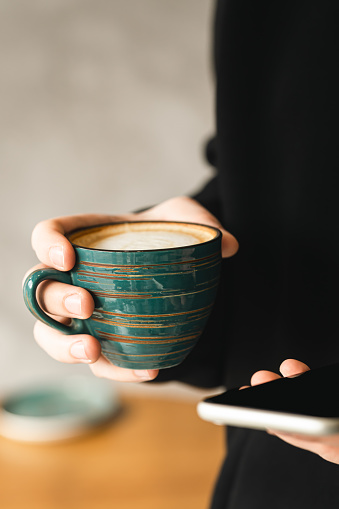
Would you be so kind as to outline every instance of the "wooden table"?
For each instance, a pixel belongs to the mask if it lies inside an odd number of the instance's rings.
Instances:
[[[123,410],[116,420],[104,428],[79,439],[61,443],[38,445],[17,443],[3,438],[0,439],[0,509],[180,509],[207,509],[215,480],[224,452],[223,429],[200,420],[196,413],[196,403],[130,395],[123,395]]]

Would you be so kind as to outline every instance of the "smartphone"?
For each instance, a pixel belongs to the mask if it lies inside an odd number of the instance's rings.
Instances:
[[[242,389],[237,388],[229,390],[219,395],[201,401],[197,407],[198,414],[202,419],[222,425],[228,425],[256,429],[282,431],[290,433],[319,436],[339,433],[339,364],[334,364],[305,372],[301,374],[283,378],[262,384]]]

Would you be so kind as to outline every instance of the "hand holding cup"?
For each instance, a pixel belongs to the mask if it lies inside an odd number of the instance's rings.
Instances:
[[[130,309],[125,313],[115,307],[118,302],[124,302],[123,296],[113,295],[113,307],[106,308],[107,312],[113,315],[103,313],[105,305],[101,299],[106,299],[107,296],[100,295],[99,287],[105,279],[107,285],[107,273],[102,272],[100,264],[105,265],[107,261],[93,261],[93,252],[100,253],[105,257],[108,253],[119,252],[82,247],[78,247],[82,252],[91,253],[92,260],[82,260],[85,264],[97,263],[100,267],[88,266],[86,271],[83,264],[81,279],[87,279],[86,284],[82,281],[76,288],[69,283],[80,283],[73,279],[63,280],[66,284],[55,281],[56,277],[53,273],[53,281],[45,282],[38,286],[37,301],[46,313],[65,317],[78,318],[73,325],[72,335],[61,334],[55,329],[47,328],[45,324],[49,322],[49,316],[44,325],[40,321],[35,327],[35,337],[38,342],[52,357],[65,362],[90,362],[92,370],[96,375],[120,380],[131,381],[141,380],[138,375],[142,375],[141,379],[150,379],[156,376],[158,368],[151,364],[130,364],[127,369],[124,363],[126,352],[147,346],[135,343],[135,339],[144,342],[146,337],[158,341],[156,334],[160,332],[160,338],[167,336],[166,341],[179,339],[186,336],[187,353],[192,344],[188,347],[189,342],[187,330],[177,331],[173,334],[165,334],[165,327],[160,327],[157,332],[153,326],[155,317],[132,322],[128,333],[122,334],[118,329],[107,331],[107,327],[111,327],[113,323],[106,323],[118,320],[119,324],[113,327],[121,327],[126,329],[126,322],[131,316]],[[231,235],[224,231],[218,221],[194,200],[184,197],[171,200],[140,214],[131,214],[123,216],[76,216],[69,218],[63,218],[40,223],[33,233],[33,246],[36,250],[39,258],[63,272],[73,268],[76,259],[75,248],[66,237],[71,230],[87,227],[96,224],[111,222],[149,221],[162,220],[176,222],[184,219],[188,221],[199,221],[210,225],[214,228],[220,228],[223,232],[223,247],[224,255],[231,256],[237,249],[237,242]],[[127,291],[125,284],[129,285],[128,293],[132,286],[137,293],[143,291],[140,286],[142,279],[145,279],[145,274],[139,274],[139,281],[136,273],[133,281],[125,274],[111,273],[109,279],[115,278],[115,292],[123,293]],[[122,351],[120,338],[109,336],[99,338],[102,343],[102,348],[106,350],[107,346],[113,345],[119,349],[115,351],[115,357],[111,359],[115,365],[107,360],[110,352],[101,353],[99,343],[93,336],[98,328],[98,324],[102,334],[113,334],[113,336],[126,336],[128,348]],[[131,256],[143,257],[160,253],[163,258],[166,253],[178,254],[181,249],[188,249],[183,247],[157,250],[130,250],[128,262],[131,266]],[[78,299],[82,305],[75,309],[75,313],[70,313],[65,307],[69,302],[73,303]],[[198,239],[199,244],[188,246],[189,250],[195,250],[201,245],[208,245],[213,244],[213,239],[203,242]],[[153,299],[149,299],[153,303],[163,301],[171,302],[171,295],[164,299],[154,294]],[[190,307],[190,316],[194,321],[198,322],[202,318],[194,314],[199,308]],[[153,284],[152,292],[160,291],[159,285],[155,288],[157,284],[153,277],[147,280]],[[148,299],[140,298],[133,301],[143,308]],[[172,315],[173,311],[161,313],[157,308],[157,313],[149,312],[143,314]],[[162,272],[160,286],[169,277],[169,273]],[[186,284],[192,273],[192,268],[186,267]],[[175,279],[172,262],[167,268],[173,273],[170,277]],[[176,303],[177,319],[184,310],[179,311]],[[192,298],[187,296],[182,299],[192,302]],[[125,265],[115,260],[114,265]],[[73,275],[79,268],[78,260]],[[178,287],[169,291],[178,293]],[[149,353],[143,353],[139,354],[144,356],[144,360]],[[60,323],[63,319],[58,318],[58,329]],[[144,265],[138,261],[133,265]],[[184,260],[183,266],[187,265],[188,260]],[[87,273],[96,271],[96,275]],[[167,322],[168,332],[171,327]],[[162,355],[159,351],[158,361]],[[192,328],[187,322],[186,327]],[[167,264],[168,260],[160,262]],[[101,290],[107,291],[107,286]],[[87,329],[83,327],[86,322]],[[165,362],[166,356],[161,360]],[[69,274],[63,274],[69,278]],[[169,354],[166,360],[170,360]],[[70,326],[63,324],[66,328]],[[64,331],[70,333],[69,329]],[[177,338],[173,337],[178,333]],[[82,359],[80,354],[84,354]],[[95,311],[93,316],[93,307]]]

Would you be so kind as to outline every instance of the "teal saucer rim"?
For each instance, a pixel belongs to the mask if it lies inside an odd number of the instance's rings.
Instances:
[[[26,386],[13,390],[2,396],[0,404],[0,436],[14,441],[38,443],[55,442],[78,437],[111,420],[120,411],[120,404],[117,391],[113,384],[109,384],[102,380],[83,375],[75,375],[48,381],[44,380],[39,383],[32,383]],[[74,395],[79,386],[83,386],[79,393],[83,400],[87,400],[89,410],[82,413],[65,413],[54,415],[24,415],[11,411],[6,408],[11,402],[19,398],[23,399],[43,391],[50,391],[52,396],[58,391],[67,397],[67,388],[71,388],[69,393]],[[103,402],[102,406],[93,404],[96,392],[100,394]],[[86,390],[92,388],[92,392]],[[73,401],[70,397],[68,402]]]

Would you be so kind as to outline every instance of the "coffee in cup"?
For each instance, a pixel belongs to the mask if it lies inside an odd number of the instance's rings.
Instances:
[[[150,250],[177,248],[196,244],[210,240],[216,235],[208,230],[203,230],[201,226],[177,223],[141,222],[135,222],[133,223],[121,223],[101,226],[87,230],[76,232],[69,236],[70,240],[77,245],[88,248],[119,251]]]

